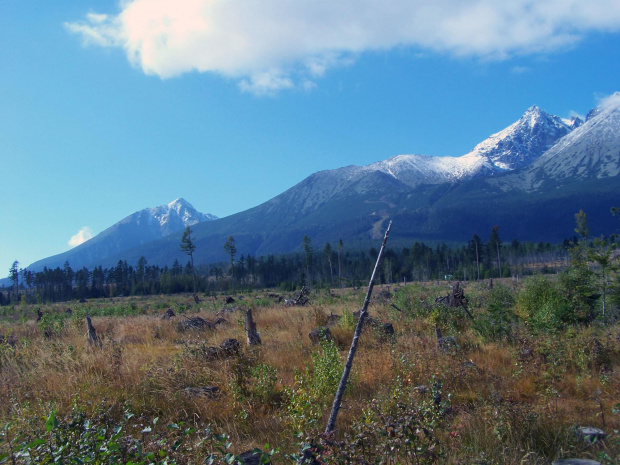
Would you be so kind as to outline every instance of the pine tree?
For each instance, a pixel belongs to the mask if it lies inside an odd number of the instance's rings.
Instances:
[[[185,253],[189,255],[193,278],[193,284],[194,298],[197,299],[196,275],[194,265],[193,254],[196,248],[195,244],[192,237],[192,230],[190,226],[186,226],[186,227],[181,240],[180,249]]]
[[[233,236],[229,236],[227,241],[224,245],[224,249],[230,257],[230,269],[232,280],[232,287],[234,291],[235,274],[234,273],[234,258],[237,250]]]
[[[13,283],[14,288],[15,290],[16,300],[19,301],[19,263],[16,259],[16,261],[14,261],[10,269],[9,270],[9,278]]]
[[[501,242],[498,231],[498,227],[497,225],[493,227],[489,241],[489,249],[490,255],[496,254],[497,258],[497,263],[499,272],[499,276],[501,279],[502,274],[500,254]]]
[[[310,271],[313,259],[313,250],[310,237],[304,234],[302,241],[302,246],[304,250],[305,257],[306,273],[306,281],[309,282],[311,281],[310,276]]]
[[[338,266],[338,275],[340,287],[342,288],[342,269],[341,258],[342,252],[344,247],[342,238],[340,238],[338,244],[337,248]]]
[[[333,253],[329,242],[327,242],[324,249],[324,254],[326,259],[328,263],[330,274],[330,286],[333,285],[333,272],[332,257]]]

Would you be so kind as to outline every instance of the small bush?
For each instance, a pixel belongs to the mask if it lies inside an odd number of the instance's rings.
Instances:
[[[336,345],[332,342],[323,342],[318,351],[312,354],[312,369],[307,366],[303,372],[296,372],[294,386],[286,390],[288,401],[285,419],[294,431],[312,431],[317,429],[317,423],[324,415],[336,392],[342,373],[343,365]]]
[[[517,318],[512,310],[515,300],[510,289],[502,285],[496,285],[489,293],[487,303],[487,311],[477,316],[474,324],[474,328],[476,332],[488,340],[497,341],[505,338],[512,339],[512,328]]]
[[[517,312],[526,322],[533,332],[538,333],[545,333],[560,330],[570,319],[571,311],[570,304],[562,293],[562,289],[558,284],[551,281],[548,277],[540,275],[535,275],[526,279],[522,289],[517,298]]]

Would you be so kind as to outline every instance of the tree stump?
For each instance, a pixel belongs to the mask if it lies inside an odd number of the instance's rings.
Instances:
[[[176,315],[172,309],[170,307],[164,314],[162,317],[163,320],[170,320],[170,319],[175,317]]]
[[[328,327],[321,326],[312,330],[309,334],[310,341],[314,344],[318,344],[322,341],[333,341],[333,337]]]
[[[440,329],[436,324],[435,331],[438,347],[440,349],[444,352],[457,347],[456,339],[452,336],[443,337]]]
[[[270,465],[269,455],[265,453],[258,449],[247,451],[240,454],[238,458],[239,458],[241,464],[246,465]]]
[[[259,332],[257,332],[255,322],[254,322],[251,309],[247,310],[245,322],[246,338],[247,345],[258,345],[262,344]]]
[[[90,315],[87,315],[86,318],[88,330],[88,341],[90,345],[93,345],[102,348],[102,343],[101,339],[97,336],[96,331],[92,323]]]
[[[593,443],[597,441],[604,440],[607,434],[602,430],[598,428],[587,426],[577,427],[577,434],[584,440],[590,443]]]

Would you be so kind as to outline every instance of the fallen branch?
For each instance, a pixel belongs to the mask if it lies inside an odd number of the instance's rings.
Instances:
[[[391,307],[393,307],[394,308],[400,312],[402,312],[402,310],[394,304],[392,302]]]

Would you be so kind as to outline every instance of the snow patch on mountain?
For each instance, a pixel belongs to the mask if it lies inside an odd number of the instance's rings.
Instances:
[[[616,92],[601,102],[597,108],[589,113],[588,121],[561,140],[534,163],[532,165],[530,170],[543,172],[546,176],[557,180],[568,178],[582,179],[588,177],[602,178],[620,175],[620,93]]]
[[[454,182],[464,178],[470,177],[486,168],[489,169],[487,160],[480,156],[444,157],[413,154],[409,155],[399,155],[363,167],[362,171],[381,171],[408,185],[413,186],[423,184],[436,184],[446,182]]]
[[[533,192],[550,183],[558,186],[567,181],[590,179],[601,179],[620,175],[620,93],[615,93],[601,102],[598,107],[590,111],[586,122],[581,125],[564,137],[529,166],[522,171],[501,179],[492,179],[486,180],[489,184],[497,186],[506,191],[517,189],[529,192]]]
[[[536,106],[531,106],[520,119],[503,130],[496,133],[474,147],[472,151],[460,157],[442,157],[423,155],[399,155],[362,167],[361,171],[381,171],[412,187],[423,184],[438,184],[448,182],[455,182],[479,176],[489,176],[517,169],[529,165],[562,138],[581,125],[582,121],[576,117],[566,120],[546,113]]]
[[[577,127],[581,125],[581,120],[577,118],[567,121],[559,117],[548,114],[536,106],[531,106],[520,119],[500,132],[494,134],[476,146],[468,155],[473,156],[478,155],[487,159],[492,166],[494,171],[511,171],[528,165],[538,158],[558,141]]]
[[[200,222],[213,220],[218,218],[216,216],[199,212],[188,202],[182,198],[179,198],[169,203],[169,204],[147,209],[149,215],[157,221],[163,229],[172,222],[181,223],[186,226],[191,226]]]

